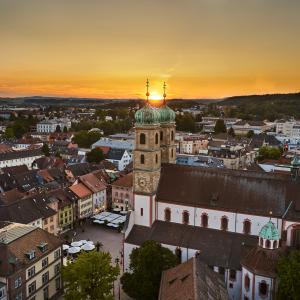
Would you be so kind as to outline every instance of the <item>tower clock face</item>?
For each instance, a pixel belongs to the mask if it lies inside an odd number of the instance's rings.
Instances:
[[[146,178],[142,177],[141,176],[138,180],[138,185],[141,187],[145,187],[147,182],[146,183]]]

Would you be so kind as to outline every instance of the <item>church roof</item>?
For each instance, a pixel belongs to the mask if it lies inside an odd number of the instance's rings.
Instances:
[[[200,250],[199,258],[210,266],[218,266],[233,269],[241,269],[240,260],[250,248],[248,247],[256,246],[258,242],[258,237],[231,232],[212,229],[170,222],[159,221],[155,221],[151,227],[151,228],[143,226],[134,225],[130,233],[124,242],[135,245],[141,245],[144,241],[153,240],[163,244],[170,245],[191,249]]]
[[[264,225],[260,231],[259,236],[260,237],[264,239],[273,240],[279,240],[279,234],[278,230],[274,224],[270,219],[267,224]]]
[[[160,120],[160,114],[158,109],[154,107],[153,107],[147,102],[145,106],[137,111],[135,114],[135,116],[136,124],[141,125],[146,125],[159,124]]]
[[[268,216],[271,210],[274,217],[282,217],[285,213],[287,217],[291,216],[295,220],[300,220],[300,205],[296,204],[300,201],[300,185],[283,175],[257,172],[222,169],[218,169],[169,164],[163,164],[156,199],[160,202],[171,203],[180,205],[193,206],[205,208]],[[288,206],[289,205],[292,200],[295,205]],[[286,213],[289,206],[289,211]]]
[[[175,122],[175,119],[176,115],[174,111],[165,104],[159,108],[160,120],[160,122],[163,123]]]

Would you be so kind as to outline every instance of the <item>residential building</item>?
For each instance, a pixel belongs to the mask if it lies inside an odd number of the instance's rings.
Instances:
[[[79,220],[87,218],[91,216],[92,216],[93,210],[93,204],[92,191],[85,186],[85,185],[81,183],[77,183],[69,187],[69,189],[76,197],[77,198],[75,204],[75,220]]]
[[[100,212],[105,210],[107,206],[106,187],[107,189],[106,184],[104,180],[99,179],[94,173],[88,173],[88,174],[80,176],[79,181],[85,185],[92,192],[93,210],[93,214],[96,214]]]
[[[111,184],[112,188],[112,207],[118,209],[122,211],[127,211],[133,209],[133,175],[134,174],[130,173],[121,177],[115,181]]]
[[[0,277],[1,286],[5,286],[7,295],[7,299],[37,299],[52,299],[56,296],[62,294],[63,290],[60,271],[62,264],[62,241],[53,235],[37,227],[15,223],[2,222],[0,225],[0,258],[1,262]]]
[[[181,154],[177,154],[176,159],[176,163],[180,165],[200,166],[204,167],[219,168],[225,168],[224,163],[222,159],[216,157],[201,155],[195,155]]]
[[[111,162],[116,166],[119,171],[123,171],[125,168],[132,160],[131,154],[127,150],[121,149],[113,149],[111,148],[108,152],[106,158],[107,160]]]
[[[240,135],[248,135],[246,134],[250,131],[253,131],[255,135],[256,134],[259,134],[264,132],[272,128],[273,125],[269,125],[262,121],[238,121],[232,125],[232,127],[234,130],[235,134]]]
[[[125,140],[121,139],[117,140],[116,139],[108,138],[102,137],[104,138],[101,138],[95,143],[91,146],[92,148],[93,149],[97,147],[108,147],[114,149],[122,149],[126,150],[130,152],[133,150],[133,140],[129,139]]]

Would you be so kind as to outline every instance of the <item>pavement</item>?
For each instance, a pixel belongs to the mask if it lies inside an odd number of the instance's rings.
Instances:
[[[122,257],[123,245],[123,239],[124,235],[113,228],[106,227],[105,225],[91,224],[86,224],[83,228],[79,227],[76,229],[68,232],[68,236],[73,237],[73,241],[86,240],[92,240],[95,245],[98,241],[103,245],[101,250],[110,253],[112,257],[112,262],[116,264],[116,259],[118,259],[120,268],[120,276],[116,281],[114,285],[114,298],[120,300],[128,300],[130,299],[122,290],[119,279],[122,275],[123,265]],[[59,300],[65,299],[62,296]]]

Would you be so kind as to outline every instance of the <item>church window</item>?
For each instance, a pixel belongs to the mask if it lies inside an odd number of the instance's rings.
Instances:
[[[158,155],[156,153],[156,165],[158,162]]]
[[[224,231],[228,230],[228,218],[224,216],[221,218],[221,230],[226,230]]]
[[[263,240],[260,236],[259,241],[259,245],[262,246],[263,246]]]
[[[174,131],[172,129],[171,134],[171,141],[175,140],[174,139]]]
[[[171,156],[173,159],[174,155],[174,152],[172,148],[171,152]]]
[[[143,208],[141,208],[140,211],[140,215],[143,216]]]
[[[202,213],[201,220],[201,226],[206,228],[207,226],[208,228],[208,215],[204,213],[203,215]]]
[[[189,224],[189,215],[188,211],[184,211],[182,214],[182,223],[185,224]]]
[[[146,144],[146,135],[143,133],[141,133],[140,136],[140,144]]]
[[[159,140],[158,133],[156,133],[155,136],[155,144],[158,144]]]
[[[177,256],[179,264],[180,262],[181,264],[182,256],[182,251],[178,246],[175,251],[175,255]]]
[[[271,246],[271,244],[270,240],[266,240],[265,245],[266,243],[266,248],[268,248],[268,250]]]
[[[168,208],[166,208],[165,211],[165,221],[169,222],[171,219],[171,210]]]
[[[273,248],[276,249],[278,244],[277,240],[276,242],[275,240],[273,243]]]
[[[265,297],[268,295],[268,286],[266,282],[265,281],[261,281],[259,285],[259,292],[260,296]]]
[[[145,163],[145,157],[143,153],[140,157],[140,163],[143,164]]]
[[[250,279],[247,273],[244,278],[244,286],[246,291],[249,291],[250,285]]]
[[[236,279],[236,270],[231,269],[229,273],[229,276],[231,281],[235,281]]]
[[[249,220],[245,220],[243,224],[243,232],[246,234],[250,234],[251,232],[251,222]]]
[[[160,131],[160,139],[162,142],[163,138],[163,131]]]
[[[292,246],[297,247],[297,248],[300,247],[300,228],[298,227],[297,227],[293,229],[292,232]]]

